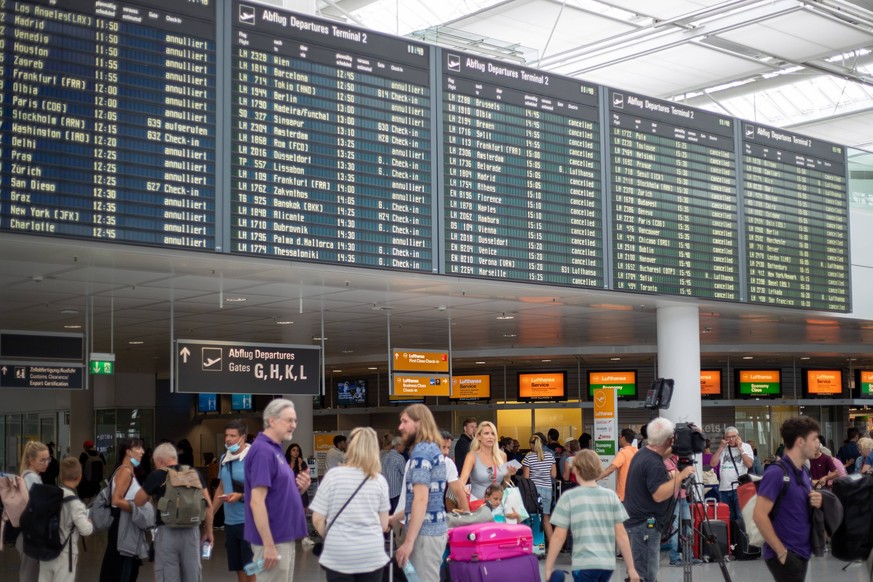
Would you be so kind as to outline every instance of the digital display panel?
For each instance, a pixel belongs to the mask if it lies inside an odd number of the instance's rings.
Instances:
[[[863,398],[869,398],[873,397],[873,371],[863,370],[856,370],[856,384],[859,390],[859,396]]]
[[[598,88],[580,81],[444,49],[441,59],[444,165],[446,268],[448,274],[588,287],[603,287],[600,123],[598,115]]]
[[[165,0],[103,2],[98,0],[36,0],[0,2],[5,46],[0,56],[4,70],[2,124],[2,185],[0,189],[0,229],[11,232],[74,237],[181,248],[210,250],[215,248],[215,192],[216,84],[215,3]]]
[[[610,136],[613,275],[615,289],[727,300],[740,300],[740,273],[736,257],[738,253],[738,214],[734,122],[731,118],[622,91],[610,90],[609,132]]]
[[[388,400],[407,400],[411,398],[419,400],[426,396],[449,396],[450,392],[450,381],[448,375],[437,374],[427,375],[403,374],[398,373],[393,375],[393,391]]]
[[[231,394],[231,411],[248,411],[253,410],[252,395],[250,394]]]
[[[701,396],[708,397],[716,397],[721,396],[722,382],[722,374],[721,370],[701,370],[700,375],[700,388]]]
[[[778,397],[782,395],[781,380],[781,372],[778,370],[736,370],[736,384],[737,396],[741,398],[760,397]]]
[[[593,396],[596,389],[612,388],[616,390],[617,397],[620,399],[635,399],[637,390],[636,381],[636,371],[592,371],[588,373],[589,389],[589,395]]]
[[[554,400],[566,400],[567,396],[566,379],[566,372],[537,372],[535,373],[518,373],[519,401]]]
[[[777,129],[743,122],[743,179],[749,296],[749,302],[789,307],[844,312],[850,311],[849,223],[845,152],[841,146]]]
[[[356,381],[348,381],[342,382],[337,385],[337,405],[341,407],[356,406],[367,406],[368,402],[367,380],[358,380]]]
[[[805,396],[838,396],[842,394],[842,370],[820,370],[809,369],[803,371],[803,385]]]
[[[433,266],[431,91],[429,84],[430,46],[262,5],[233,2],[231,249],[235,252],[410,271],[431,271]]]
[[[452,376],[450,398],[456,400],[488,400],[491,396],[490,375],[466,375],[464,376]]]
[[[218,411],[218,396],[214,393],[200,393],[198,396],[198,412],[205,413]]]

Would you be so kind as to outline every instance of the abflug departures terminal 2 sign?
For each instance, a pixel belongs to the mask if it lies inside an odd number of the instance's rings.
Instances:
[[[310,346],[191,340],[181,340],[177,341],[176,391],[183,393],[231,393],[316,395],[320,390],[319,348]]]

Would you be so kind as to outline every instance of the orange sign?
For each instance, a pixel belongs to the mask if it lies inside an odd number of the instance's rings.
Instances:
[[[593,402],[594,406],[594,418],[616,418],[615,412],[616,400],[614,396],[614,389],[603,388],[599,388],[594,390]]]
[[[721,376],[721,370],[702,370],[700,374],[700,381],[701,395],[720,395],[722,383]]]
[[[842,390],[842,372],[839,370],[806,370],[807,390],[810,395],[818,395],[822,394],[835,395],[841,394]]]
[[[436,352],[429,352],[414,350],[398,349],[394,349],[393,353],[394,371],[420,372],[449,373],[449,361],[448,352],[444,351]]]
[[[470,376],[453,376],[452,379],[450,399],[490,399],[490,375],[472,375]]]
[[[564,372],[547,372],[543,373],[521,373],[518,375],[519,383],[519,398],[524,399],[558,399],[565,398],[566,394],[565,385],[565,376]]]
[[[449,377],[442,375],[432,375],[428,376],[420,375],[393,374],[393,396],[402,397],[399,399],[419,399],[428,396],[449,396],[450,390]]]

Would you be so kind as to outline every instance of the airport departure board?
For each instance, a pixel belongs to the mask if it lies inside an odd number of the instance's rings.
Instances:
[[[850,308],[849,225],[845,151],[843,147],[804,136],[756,124],[743,123],[743,180],[749,297],[749,302],[809,309],[847,312]]]
[[[0,228],[9,231],[196,249],[215,248],[215,114],[216,88],[215,3],[207,1],[150,0],[141,2],[85,0],[2,1],[2,71],[2,193],[0,197]]]
[[[446,274],[602,288],[604,264],[602,228],[600,130],[597,87],[579,81],[445,49],[441,60],[444,160]]]
[[[233,6],[232,141],[232,251],[304,260],[428,272],[433,269],[433,244],[430,46],[260,5],[235,2]]]
[[[738,262],[738,211],[734,123],[731,118],[622,91],[609,90],[609,104],[612,194],[611,198],[614,289],[726,300],[740,300],[740,270]]]

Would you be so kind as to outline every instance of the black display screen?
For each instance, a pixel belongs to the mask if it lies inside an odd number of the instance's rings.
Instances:
[[[231,251],[315,261],[429,272],[433,267],[433,245],[430,46],[272,8],[235,2],[233,9],[232,135]]]
[[[591,287],[603,286],[604,257],[602,248],[601,165],[597,87],[580,81],[447,50],[442,53],[443,117],[446,266],[447,274]]]
[[[0,55],[4,72],[2,92],[2,189],[0,193],[0,228],[7,231],[76,237],[193,249],[215,249],[215,114],[216,88],[215,3],[156,0],[145,2],[78,0],[1,1],[4,45]]]
[[[738,249],[738,216],[734,122],[730,118],[622,91],[609,90],[610,118],[612,238],[614,289],[738,301],[740,297],[740,270],[736,260]]]
[[[743,179],[749,296],[749,302],[791,307],[844,312],[850,311],[849,226],[845,152],[843,147],[786,131],[750,123],[743,123]]]

